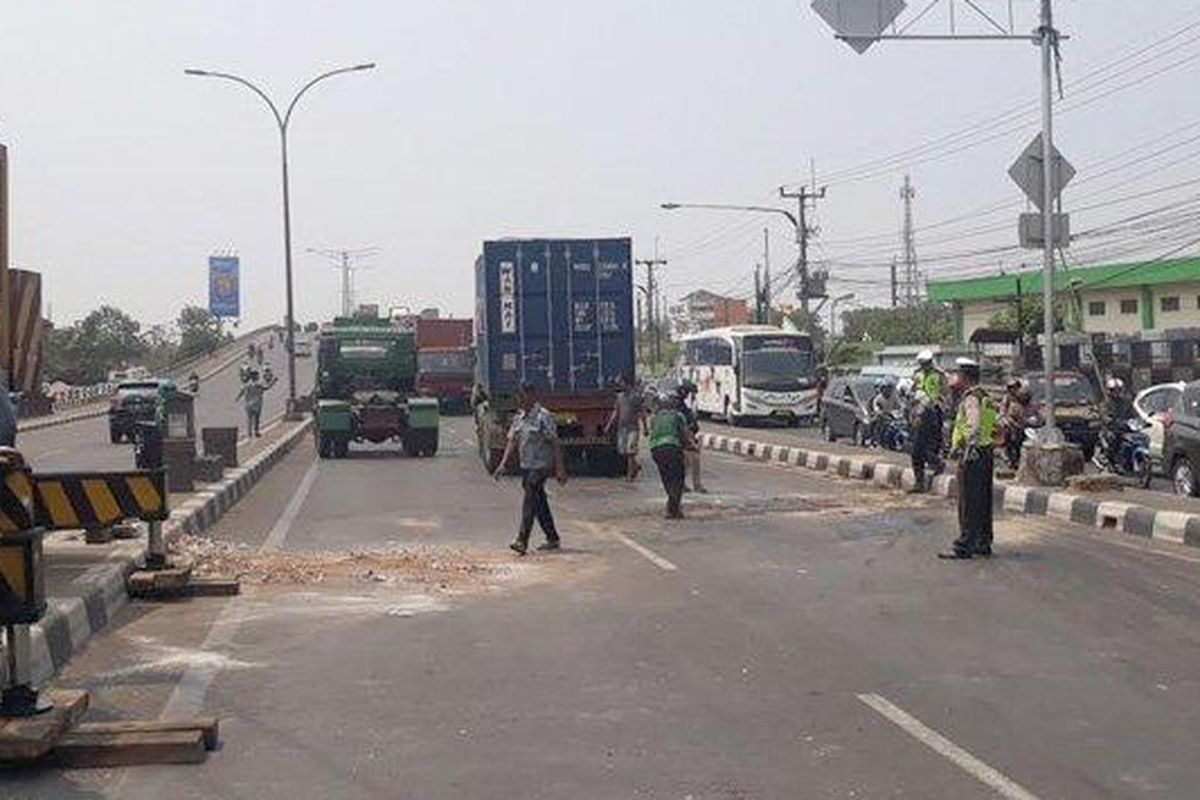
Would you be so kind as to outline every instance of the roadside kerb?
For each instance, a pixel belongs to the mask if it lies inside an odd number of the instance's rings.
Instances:
[[[48,680],[129,602],[125,586],[126,578],[144,562],[146,544],[144,538],[114,545],[107,559],[74,580],[72,585],[78,594],[67,598],[48,598],[48,609],[42,620],[31,627],[33,682],[38,685]],[[171,511],[170,519],[164,525],[164,536],[168,542],[177,540],[184,534],[196,535],[210,528],[310,431],[312,421],[310,417],[250,459],[245,466],[230,470],[222,480],[195,492],[195,496]],[[0,682],[6,681],[6,659],[0,658]]]
[[[1140,504],[1097,499],[1060,490],[998,482],[994,486],[994,506],[1011,513],[1048,517],[1105,530],[1112,530],[1138,537],[1200,547],[1200,509],[1195,513],[1164,510]],[[745,456],[858,480],[868,481],[881,488],[906,489],[916,485],[913,470],[895,463],[707,433],[697,435],[702,448]],[[930,495],[950,499],[957,498],[957,478],[950,473],[934,477]]]

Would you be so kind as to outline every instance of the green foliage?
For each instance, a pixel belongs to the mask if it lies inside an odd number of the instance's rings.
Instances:
[[[889,346],[909,344],[943,344],[952,342],[954,337],[954,318],[951,310],[939,305],[928,304],[907,308],[874,308],[852,309],[843,314],[844,337],[850,340],[871,342],[878,345]]]
[[[798,308],[791,310],[786,314],[777,309],[772,310],[770,322],[774,325],[782,325],[785,317],[794,325],[797,330],[810,333],[812,337],[814,350],[818,353],[824,353],[826,347],[827,331],[823,324],[819,315],[811,311],[806,315],[802,309]]]
[[[829,366],[863,366],[874,362],[874,356],[879,347],[871,343],[844,339],[840,339],[833,345],[826,361]]]
[[[187,306],[182,309],[177,319],[176,325],[179,332],[178,358],[185,359],[199,355],[212,353],[224,344],[232,340],[234,336],[224,330],[224,321],[211,315],[207,309],[197,306]]]
[[[117,308],[105,305],[69,327],[52,331],[46,343],[45,368],[47,381],[61,380],[73,384],[89,384],[103,382],[111,370],[138,362],[146,354],[147,346],[141,336],[141,324]]]

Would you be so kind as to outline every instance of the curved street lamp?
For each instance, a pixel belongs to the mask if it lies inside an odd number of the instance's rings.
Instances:
[[[265,92],[249,80],[234,74],[198,69],[184,69],[185,75],[223,79],[242,85],[258,96],[269,108],[278,126],[281,144],[282,194],[285,258],[286,306],[286,339],[288,382],[288,416],[294,415],[296,404],[296,387],[294,337],[294,313],[288,151],[287,132],[293,113],[300,98],[315,85],[329,78],[343,74],[373,69],[376,65],[372,62],[331,70],[315,77],[302,86],[293,97],[282,114],[279,108]]]

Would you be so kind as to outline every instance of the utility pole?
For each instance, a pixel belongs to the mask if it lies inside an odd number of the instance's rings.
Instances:
[[[653,365],[657,366],[661,359],[661,330],[659,314],[658,287],[655,272],[656,267],[667,265],[668,261],[655,256],[655,258],[635,260],[635,264],[646,267],[647,271],[647,284],[646,291],[649,309],[649,324],[653,332]]]
[[[890,290],[891,306],[894,310],[898,304],[898,287],[897,260],[893,255],[890,270]]]
[[[900,193],[904,206],[904,218],[902,238],[904,265],[904,303],[906,307],[912,307],[920,301],[920,291],[917,273],[917,262],[912,202],[916,194],[915,189],[912,185],[910,175],[906,174]]]
[[[807,186],[801,186],[799,191],[793,192],[783,187],[779,189],[781,198],[797,200],[798,207],[796,233],[799,250],[798,270],[800,279],[800,288],[799,293],[806,324],[811,327],[808,316],[811,290],[808,254],[809,237],[816,232],[807,223],[807,211],[810,205],[815,208],[816,202],[826,196],[826,187],[822,187],[816,192],[810,192]]]
[[[1041,25],[1039,29],[1042,69],[1042,90],[1041,103],[1042,119],[1043,213],[1042,217],[1043,243],[1044,366],[1045,382],[1044,418],[1048,444],[1060,444],[1063,438],[1057,427],[1055,405],[1052,388],[1054,384],[1053,378],[1057,365],[1054,316],[1054,236],[1055,204],[1053,122],[1053,75],[1054,57],[1058,48],[1059,32],[1053,27],[1052,0],[1041,0]]]
[[[769,325],[771,316],[772,298],[770,263],[769,229],[764,227],[763,231],[764,241],[762,295],[762,312],[760,316],[760,324]]]
[[[354,312],[353,272],[359,268],[355,261],[373,256],[379,252],[377,247],[368,247],[355,250],[325,250],[309,248],[308,252],[313,254],[320,255],[334,262],[341,273],[341,317],[351,317]]]
[[[761,265],[756,263],[754,272],[755,322],[759,324],[763,324],[763,293],[762,288]]]

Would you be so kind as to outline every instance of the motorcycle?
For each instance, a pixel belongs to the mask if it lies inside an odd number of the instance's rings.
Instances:
[[[1150,486],[1152,476],[1149,446],[1149,437],[1140,421],[1128,420],[1119,432],[1119,441],[1114,444],[1110,438],[1113,434],[1109,431],[1102,434],[1102,440],[1093,453],[1092,462],[1100,471],[1126,477],[1133,477],[1141,488],[1146,488]]]
[[[877,444],[880,448],[897,452],[908,452],[911,438],[908,421],[902,412],[894,412],[879,423]]]

